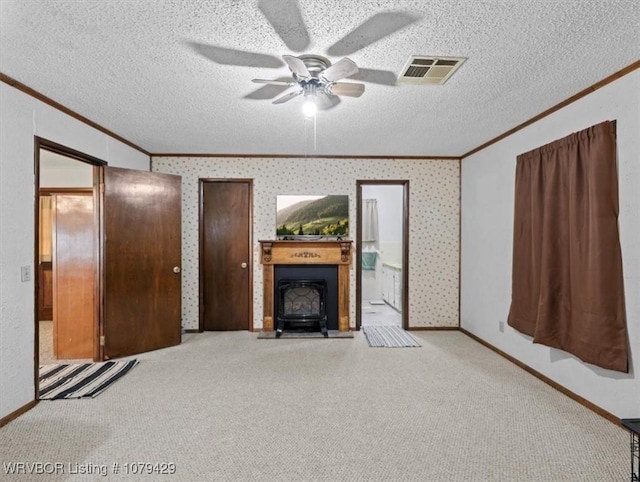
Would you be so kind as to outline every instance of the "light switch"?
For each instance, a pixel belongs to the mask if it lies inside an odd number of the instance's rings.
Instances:
[[[21,281],[23,282],[27,282],[31,280],[31,270],[29,265],[25,265],[27,266],[21,266]]]

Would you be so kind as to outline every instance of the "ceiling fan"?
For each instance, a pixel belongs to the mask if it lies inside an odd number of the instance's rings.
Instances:
[[[391,86],[396,84],[396,75],[391,71],[358,67],[353,61],[345,56],[354,53],[415,22],[420,18],[415,15],[404,12],[385,11],[375,14],[328,48],[326,52],[329,56],[339,56],[344,57],[333,64],[326,58],[317,54],[291,55],[283,55],[284,64],[288,66],[292,76],[270,80],[253,78],[253,82],[266,85],[244,97],[248,99],[274,99],[273,104],[280,104],[300,95],[313,96],[318,102],[318,108],[325,109],[335,107],[340,101],[339,96],[360,97],[366,88],[363,83],[341,81],[347,78],[360,81]],[[288,48],[295,52],[304,52],[311,42],[297,1],[268,0],[259,0],[257,4],[258,8]],[[279,68],[284,65],[280,58],[272,55],[227,48],[195,42],[189,42],[192,48],[199,54],[219,64],[268,68]]]
[[[346,57],[332,65],[328,59],[318,55],[302,55],[298,57],[290,55],[283,55],[282,57],[292,73],[293,81],[253,79],[254,83],[283,86],[289,87],[272,102],[276,104],[280,104],[288,101],[301,94],[312,99],[322,99],[324,95],[358,97],[362,95],[365,89],[365,85],[361,83],[345,82],[339,82],[339,80],[350,77],[359,72],[357,65],[350,59]]]

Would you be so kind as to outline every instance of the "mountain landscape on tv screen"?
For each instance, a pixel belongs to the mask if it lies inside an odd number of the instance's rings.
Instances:
[[[305,200],[278,210],[276,216],[277,236],[348,236],[348,195],[329,195],[318,199]]]

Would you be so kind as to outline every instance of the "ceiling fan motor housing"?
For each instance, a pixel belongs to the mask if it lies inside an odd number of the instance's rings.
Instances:
[[[322,56],[313,54],[306,54],[298,57],[299,59],[303,61],[309,72],[313,78],[318,79],[319,74],[326,69],[332,65],[330,61],[326,58]]]
[[[323,86],[319,80],[314,78],[312,78],[306,81],[299,81],[303,91],[304,96],[316,96],[319,90],[323,89]]]
[[[299,95],[304,94],[304,97],[317,97],[321,95],[359,97],[364,91],[364,83],[339,82],[340,79],[346,78],[358,73],[358,67],[352,60],[346,57],[333,64],[326,58],[315,54],[306,54],[298,57],[291,55],[282,56],[292,74],[294,82],[288,82],[280,80],[271,81],[259,79],[253,79],[254,82],[276,85],[285,85],[289,88],[273,101],[274,105],[286,102]]]
[[[299,59],[303,61],[310,75],[308,78],[301,77],[293,73],[295,79],[303,89],[303,93],[305,97],[317,95],[319,91],[323,91],[328,92],[327,86],[319,77],[321,72],[322,72],[332,65],[328,59],[322,56],[313,54],[306,54],[298,57]]]

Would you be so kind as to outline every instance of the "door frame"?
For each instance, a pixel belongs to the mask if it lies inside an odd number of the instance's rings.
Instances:
[[[96,241],[95,252],[97,268],[96,272],[94,304],[94,360],[101,360],[101,349],[99,341],[102,312],[101,307],[101,284],[102,262],[99,254],[102,250],[100,233],[99,214],[100,203],[99,184],[101,166],[106,166],[108,162],[38,136],[34,136],[34,181],[35,185],[34,194],[34,261],[32,273],[34,283],[34,399],[39,400],[39,331],[38,298],[40,283],[38,266],[39,258],[40,188],[40,150],[46,150],[94,166],[93,173],[93,188],[87,188],[93,192],[94,212],[94,232]],[[55,191],[70,191],[70,189],[60,188]]]
[[[198,203],[199,215],[198,232],[199,238],[198,242],[199,250],[198,256],[199,260],[199,271],[198,275],[199,283],[199,313],[198,328],[197,332],[204,333],[204,234],[204,183],[244,183],[248,185],[249,194],[248,205],[249,203],[248,224],[247,228],[249,241],[248,264],[249,275],[248,286],[248,297],[249,303],[248,312],[249,316],[248,323],[248,331],[254,332],[253,299],[253,264],[253,217],[253,179],[249,178],[198,178]]]
[[[409,322],[409,203],[410,197],[409,180],[356,180],[356,282],[356,330],[361,330],[362,314],[362,215],[362,186],[367,185],[399,185],[403,186],[403,216],[402,283],[402,325],[403,329],[410,329]]]

